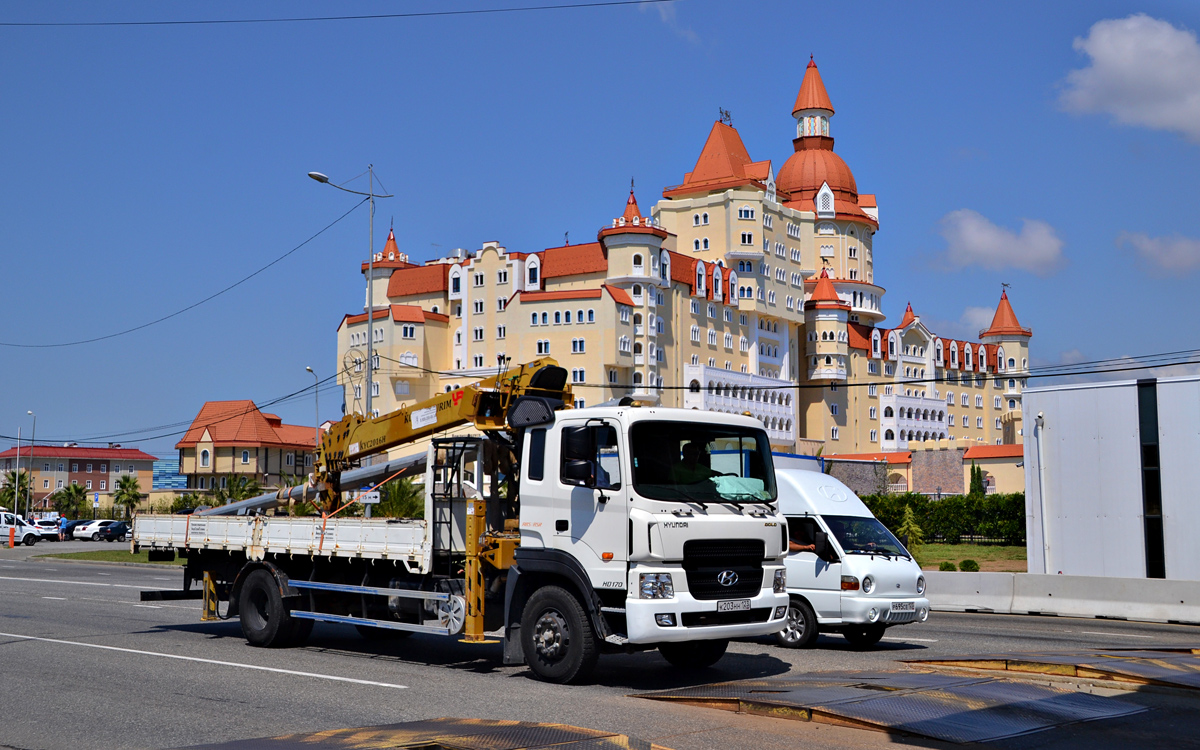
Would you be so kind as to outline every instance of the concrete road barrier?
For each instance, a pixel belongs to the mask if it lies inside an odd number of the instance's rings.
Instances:
[[[1007,573],[973,573],[926,571],[931,609],[946,611],[982,611],[1017,614],[1049,614],[1069,616],[1118,618],[1138,621],[1200,623],[1200,582],[1151,579]]]

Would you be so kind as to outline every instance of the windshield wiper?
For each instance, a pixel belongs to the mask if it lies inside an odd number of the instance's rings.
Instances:
[[[674,492],[686,501],[697,504],[705,511],[707,511],[708,502],[697,499],[686,493],[676,487],[662,485],[660,488]]]

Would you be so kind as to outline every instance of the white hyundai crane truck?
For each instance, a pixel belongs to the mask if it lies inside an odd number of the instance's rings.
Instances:
[[[750,417],[630,404],[574,409],[565,370],[548,357],[372,420],[350,414],[323,435],[310,484],[191,515],[140,515],[135,520],[131,549],[148,549],[151,560],[186,558],[184,592],[143,592],[143,598],[203,598],[205,618],[238,616],[247,642],[260,646],[294,645],[308,637],[314,621],[353,624],[368,638],[427,632],[480,643],[500,634],[505,664],[525,663],[539,679],[564,684],[585,679],[602,653],[657,649],[671,664],[684,668],[707,667],[721,658],[730,639],[774,634],[785,623],[787,526],[779,512],[770,445],[762,424]],[[338,517],[344,492],[410,471],[424,463],[425,514],[421,519]],[[426,456],[360,467],[362,460],[423,438],[431,438]],[[319,516],[266,515],[264,510],[308,500],[322,510]],[[436,437],[452,427],[473,424],[481,437]]]

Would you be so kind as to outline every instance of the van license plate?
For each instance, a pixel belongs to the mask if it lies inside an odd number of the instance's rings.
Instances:
[[[891,610],[897,612],[911,612],[915,611],[915,602],[892,602],[891,606]]]
[[[750,600],[730,600],[728,601],[719,601],[717,604],[717,612],[726,612],[747,611],[751,609]]]

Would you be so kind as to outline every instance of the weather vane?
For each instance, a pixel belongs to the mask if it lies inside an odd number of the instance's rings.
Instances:
[[[1002,288],[1004,289],[1011,288],[1011,284],[1009,283],[1002,282]]]
[[[569,231],[565,232],[564,233],[564,246],[569,245]]]
[[[719,121],[727,125],[732,126],[732,119],[731,115],[729,111],[723,108],[719,107]]]

